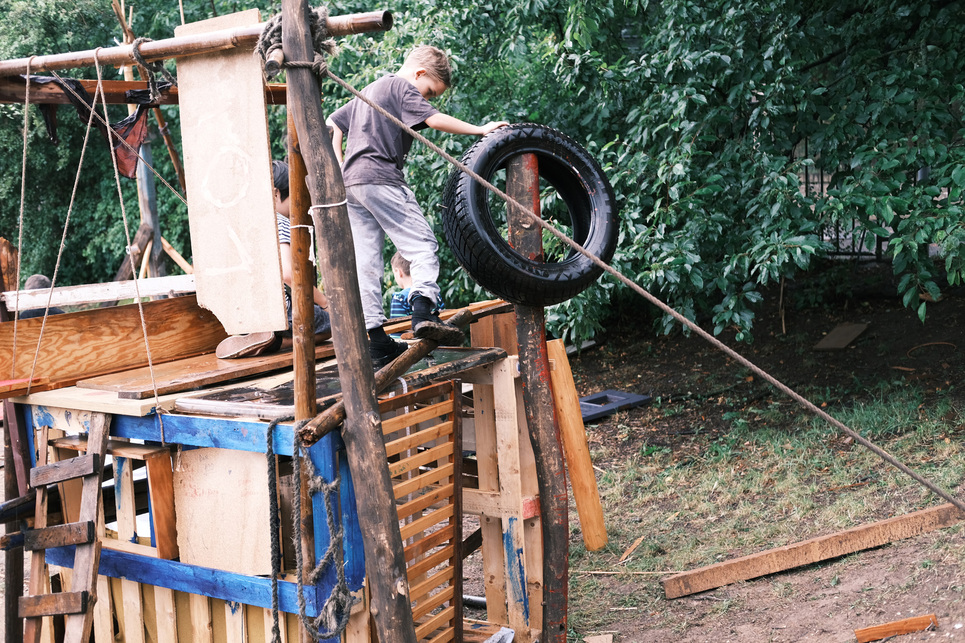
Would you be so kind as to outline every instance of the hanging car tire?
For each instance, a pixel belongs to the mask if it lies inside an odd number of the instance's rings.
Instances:
[[[561,260],[549,262],[534,261],[515,251],[497,229],[489,204],[489,190],[458,168],[449,176],[443,195],[443,229],[448,244],[457,260],[483,288],[510,302],[533,306],[547,306],[567,300],[584,290],[600,276],[602,269],[585,256],[571,249]],[[464,155],[461,162],[488,181],[514,157],[528,153],[537,155],[539,176],[553,186],[568,210],[573,239],[591,253],[606,262],[611,259],[617,243],[618,225],[613,191],[600,166],[584,148],[561,132],[542,125],[526,123],[501,127],[479,140]]]

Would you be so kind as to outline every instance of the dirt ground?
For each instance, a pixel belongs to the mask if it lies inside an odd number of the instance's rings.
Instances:
[[[935,532],[847,557],[666,602],[661,613],[644,613],[637,608],[600,607],[608,612],[606,627],[578,636],[612,634],[617,642],[779,641],[854,642],[853,630],[935,612],[939,625],[937,630],[887,639],[896,643],[924,640],[965,640],[965,580],[959,561],[935,560],[935,542],[949,535]],[[738,344],[726,332],[720,339],[794,390],[832,391],[829,409],[842,404],[860,404],[861,395],[882,380],[915,383],[930,391],[952,396],[960,425],[965,411],[965,288],[946,288],[940,301],[929,305],[926,324],[899,302],[888,274],[880,269],[857,271],[852,277],[850,297],[838,298],[822,308],[795,309],[790,303],[808,293],[788,288],[783,323],[777,305],[779,292],[769,292],[754,324],[754,343]],[[726,399],[750,400],[780,397],[770,386],[700,338],[679,333],[660,337],[631,313],[610,327],[598,346],[570,359],[581,396],[612,389],[685,402],[670,416],[652,407],[639,408],[604,420],[588,428],[591,447],[604,445],[609,462],[595,462],[600,468],[649,446],[671,449],[675,457],[698,453],[728,429]],[[813,346],[840,323],[865,323],[869,326],[847,349],[829,352],[813,351]],[[634,590],[634,586],[614,576],[602,578],[615,598]],[[951,537],[957,548],[964,544],[959,532]],[[840,582],[828,583],[833,574]]]

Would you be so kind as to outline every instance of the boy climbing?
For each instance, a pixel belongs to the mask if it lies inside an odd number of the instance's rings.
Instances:
[[[362,305],[373,364],[379,369],[406,350],[406,344],[389,338],[382,327],[386,319],[382,304],[383,251],[386,234],[411,265],[412,284],[408,300],[412,310],[412,327],[415,338],[431,339],[445,345],[459,345],[463,339],[463,332],[451,324],[442,322],[433,312],[440,302],[438,247],[434,234],[404,177],[402,169],[413,138],[363,101],[354,98],[329,116],[335,153],[341,164],[354,243]],[[415,130],[427,127],[449,133],[481,136],[509,123],[502,121],[476,126],[440,112],[427,101],[438,96],[451,86],[451,70],[448,58],[438,47],[418,46],[407,56],[400,69],[375,81],[362,90],[362,94]],[[348,137],[344,154],[342,148],[343,137]]]

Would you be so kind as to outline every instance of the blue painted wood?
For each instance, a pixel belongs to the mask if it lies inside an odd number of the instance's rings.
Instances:
[[[168,560],[159,559],[103,548],[101,552],[99,574],[195,594],[271,609],[271,582],[269,578],[245,575]],[[279,581],[279,607],[281,611],[298,614],[296,584],[288,581]],[[69,568],[73,566],[74,550],[73,546],[46,550],[47,563]],[[318,608],[313,592],[306,592],[306,614],[311,617],[317,616]],[[329,588],[322,588],[327,597]]]
[[[346,578],[349,588],[354,591],[362,587],[365,576],[365,568],[364,547],[357,509],[353,479],[343,447],[339,452],[339,466],[341,478],[340,500],[341,510],[341,517],[345,542],[345,568]],[[339,444],[341,439],[339,435]]]
[[[36,467],[36,450],[34,444],[34,435],[35,427],[34,422],[33,407],[29,405],[19,405],[22,406],[25,423],[24,431],[26,435],[31,463],[31,468]]]
[[[524,556],[522,548],[515,546],[513,542],[522,542],[522,526],[516,517],[511,516],[504,522],[503,541],[507,575],[508,600],[517,602],[521,607],[525,621],[529,624],[530,614]]]
[[[163,418],[165,442],[197,447],[211,447],[264,453],[268,424],[264,422],[169,414],[165,414]],[[149,415],[144,417],[116,416],[111,434],[118,437],[157,441],[161,441],[161,430],[156,416]],[[275,455],[292,455],[293,427],[291,423],[280,424],[273,429]]]

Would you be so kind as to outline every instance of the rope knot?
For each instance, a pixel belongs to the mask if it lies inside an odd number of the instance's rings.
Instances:
[[[311,63],[292,61],[279,62],[283,58],[276,53],[282,50],[282,39],[283,21],[282,14],[277,14],[267,21],[254,50],[263,58],[266,76],[270,80],[279,74],[282,67],[311,68],[318,78],[324,76],[328,69],[326,58],[337,53],[337,46],[327,26],[328,12],[327,7],[318,7],[310,10],[309,21],[314,58]]]
[[[148,83],[150,103],[157,103],[160,99],[160,92],[158,88],[157,78],[158,74],[173,85],[177,87],[177,79],[165,67],[162,61],[148,62],[143,56],[140,50],[141,45],[146,42],[151,42],[150,38],[141,37],[136,39],[132,43],[132,55],[137,65],[141,68]]]

